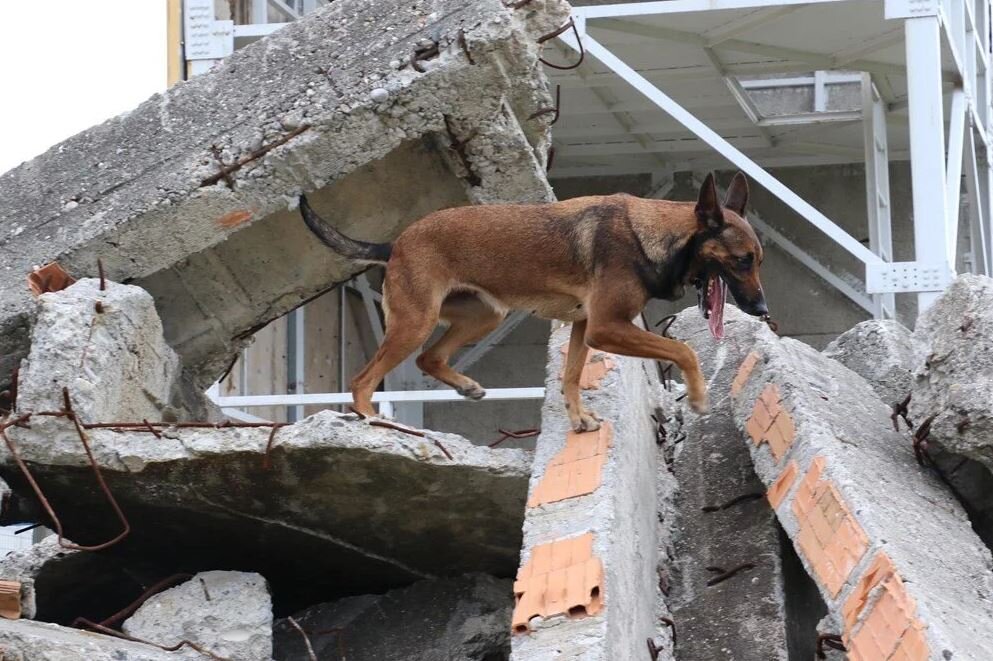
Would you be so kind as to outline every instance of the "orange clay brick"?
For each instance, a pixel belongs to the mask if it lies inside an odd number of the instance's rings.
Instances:
[[[773,509],[777,509],[784,499],[791,488],[794,482],[799,469],[796,461],[791,461],[767,491],[767,497]]]
[[[799,522],[799,531],[795,538],[798,548],[811,566],[816,579],[822,584],[832,597],[836,596],[868,548],[868,539],[855,519],[845,505],[841,496],[832,483],[823,477],[824,459],[817,456],[798,487],[793,501],[792,510]]]
[[[851,630],[868,603],[870,594],[874,589],[892,576],[896,576],[896,571],[887,555],[881,551],[875,556],[871,564],[861,576],[853,591],[849,596],[842,608],[843,625],[845,630]]]
[[[603,607],[603,570],[601,561],[593,553],[593,533],[587,533],[578,537],[563,539],[535,546],[532,550],[530,560],[519,569],[514,585],[515,605],[512,621],[513,633],[524,633],[530,630],[529,621],[536,616],[546,617],[566,615],[572,618],[595,615]]]
[[[923,626],[915,616],[916,608],[913,601],[906,594],[905,587],[895,572],[884,580],[878,597],[854,634],[847,630],[848,647],[853,651],[851,659],[863,659],[867,661],[878,659],[926,659],[928,655],[928,646],[922,632]]]
[[[612,443],[612,427],[606,420],[597,431],[580,433],[572,431],[568,432],[565,447],[561,450],[549,461],[544,474],[532,493],[527,505],[533,507],[593,493],[601,485],[603,468],[607,458],[607,453]]]
[[[751,374],[759,359],[759,355],[756,351],[751,351],[742,362],[732,383],[730,389],[732,396],[737,396],[744,386]]]
[[[791,415],[782,407],[779,395],[778,387],[773,384],[768,384],[764,389],[754,405],[752,414],[746,424],[746,431],[756,446],[767,443],[776,461],[780,461],[793,444],[796,434],[795,426]]]
[[[596,350],[590,350],[587,355],[586,361],[580,376],[580,388],[583,390],[597,389],[604,376],[616,365],[611,358],[611,354]],[[561,351],[563,355],[568,355],[568,342],[562,346]]]
[[[752,414],[746,424],[746,430],[753,441],[755,445],[759,445],[765,438],[765,434],[771,425],[774,419],[761,399],[758,399],[754,405]]]

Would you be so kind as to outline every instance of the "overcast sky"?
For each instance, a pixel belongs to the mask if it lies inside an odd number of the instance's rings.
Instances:
[[[130,109],[166,85],[166,0],[47,0],[43,2],[3,2],[3,17],[0,27],[0,123],[4,135],[0,145],[0,174],[36,156],[60,141],[92,125]]]

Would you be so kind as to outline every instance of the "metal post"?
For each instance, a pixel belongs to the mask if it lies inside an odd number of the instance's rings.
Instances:
[[[947,211],[945,189],[945,151],[941,61],[941,29],[939,17],[935,15],[905,19],[905,36],[911,159],[912,191],[914,222],[915,252],[917,262],[925,264],[947,264],[948,256]],[[938,292],[919,292],[918,297],[918,312],[924,311],[938,298]]]
[[[862,109],[864,133],[865,170],[870,249],[885,261],[893,261],[892,245],[890,191],[889,182],[889,161],[885,103],[873,83],[871,74],[864,73],[862,83]],[[895,298],[893,294],[873,294],[874,317],[878,319],[895,318]]]

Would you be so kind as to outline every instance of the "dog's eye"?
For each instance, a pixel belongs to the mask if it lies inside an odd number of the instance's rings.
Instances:
[[[737,257],[737,266],[741,269],[745,270],[750,269],[753,263],[754,259],[754,255],[750,253],[742,257]]]

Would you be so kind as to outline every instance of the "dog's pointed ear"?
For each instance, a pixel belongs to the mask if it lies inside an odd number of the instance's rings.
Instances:
[[[744,217],[749,195],[748,183],[744,174],[739,171],[733,178],[728,188],[726,198],[724,202],[724,207],[733,211],[740,216]]]
[[[725,224],[721,205],[719,201],[713,174],[709,172],[701,187],[698,200],[695,209],[695,214],[702,228],[712,230],[718,230]]]

